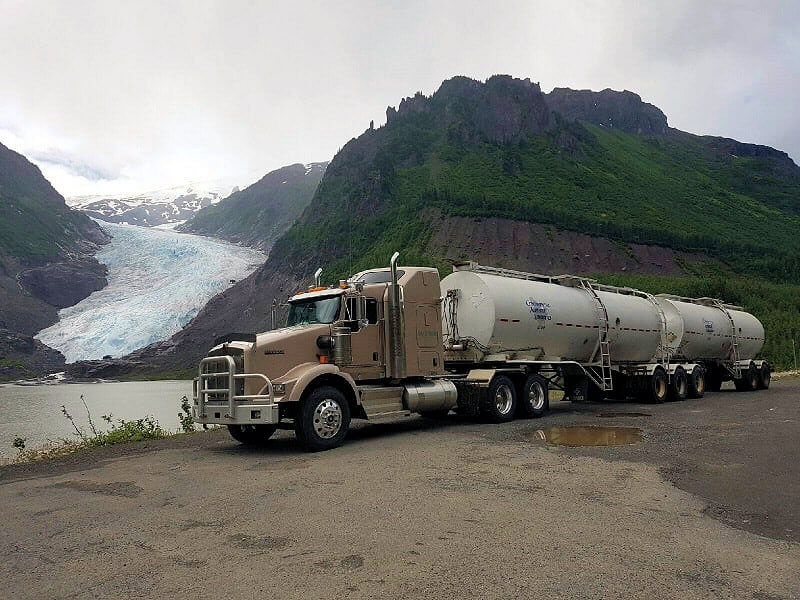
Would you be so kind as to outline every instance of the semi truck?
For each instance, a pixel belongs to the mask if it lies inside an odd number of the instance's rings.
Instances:
[[[416,414],[437,418],[453,410],[479,420],[500,423],[519,417],[541,417],[549,410],[550,390],[562,390],[566,401],[578,402],[604,397],[629,398],[652,403],[702,397],[707,390],[718,391],[724,381],[733,381],[737,390],[750,391],[769,388],[771,368],[768,362],[757,357],[764,343],[764,329],[757,317],[718,299],[655,295],[631,288],[603,285],[592,279],[570,275],[549,276],[484,266],[470,261],[455,263],[452,273],[441,279],[436,268],[399,266],[396,252],[387,267],[366,270],[329,287],[320,285],[321,268],[315,274],[314,284],[288,298],[287,326],[260,333],[233,333],[220,337],[200,363],[194,385],[194,417],[199,424],[225,425],[234,439],[245,444],[262,443],[278,429],[293,429],[304,448],[313,451],[334,448],[344,441],[352,419],[374,420]]]

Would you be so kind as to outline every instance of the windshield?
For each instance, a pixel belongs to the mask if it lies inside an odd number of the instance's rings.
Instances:
[[[290,303],[288,317],[287,326],[301,325],[321,323],[326,324],[332,323],[338,316],[340,304],[340,296],[323,298],[316,298],[303,301],[295,301]]]

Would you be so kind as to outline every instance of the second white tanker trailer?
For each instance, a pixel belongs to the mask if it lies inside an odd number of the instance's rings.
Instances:
[[[316,450],[334,447],[344,439],[352,418],[375,419],[413,414],[440,415],[452,409],[490,421],[503,422],[518,416],[541,416],[549,407],[549,389],[561,388],[572,402],[605,395],[634,396],[649,403],[703,396],[706,389],[718,390],[723,380],[733,380],[739,391],[769,387],[770,364],[756,358],[764,343],[764,329],[758,319],[738,308],[710,298],[694,299],[653,295],[633,289],[601,285],[590,279],[566,275],[548,276],[487,267],[470,262],[454,265],[454,272],[441,280],[435,268],[398,266],[396,252],[389,267],[364,271],[331,287],[315,285],[290,297],[287,327],[263,333],[236,333],[222,336],[201,363],[195,384],[194,411],[197,422],[227,425],[232,436],[243,443],[263,442],[278,428],[292,428],[306,448]]]

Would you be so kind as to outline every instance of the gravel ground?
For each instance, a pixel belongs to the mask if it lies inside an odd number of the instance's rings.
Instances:
[[[376,598],[462,597],[467,598],[800,598],[800,381],[780,380],[768,392],[708,394],[704,399],[653,406],[629,403],[555,404],[549,417],[500,425],[474,424],[454,416],[440,422],[414,418],[398,422],[359,425],[342,448],[319,454],[302,454],[289,432],[281,432],[263,448],[243,449],[219,431],[105,449],[60,460],[0,468],[0,504],[5,523],[0,536],[2,596],[10,598],[219,598]],[[578,425],[641,427],[642,442],[633,445],[570,448],[548,444],[546,428]]]

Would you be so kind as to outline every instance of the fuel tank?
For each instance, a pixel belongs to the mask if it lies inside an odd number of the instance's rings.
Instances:
[[[599,329],[603,324],[602,310],[592,292],[582,287],[550,282],[546,280],[526,279],[460,269],[441,280],[442,296],[453,290],[443,310],[443,327],[446,344],[449,337],[470,341],[486,354],[509,352],[538,352],[548,358],[584,362],[591,361],[598,339]],[[643,294],[629,290],[614,291],[599,289],[595,292],[605,306],[608,315],[611,362],[647,362],[657,353],[661,339],[661,319],[657,304]]]

